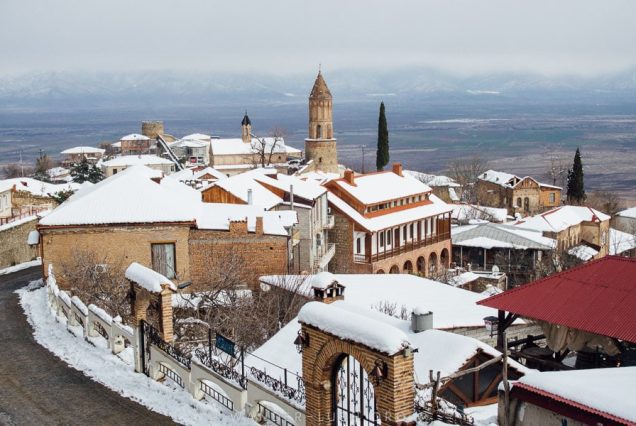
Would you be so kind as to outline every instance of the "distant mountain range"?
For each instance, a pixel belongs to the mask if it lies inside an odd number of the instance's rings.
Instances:
[[[100,72],[90,73],[68,72],[49,72],[0,77],[0,101],[7,106],[77,102],[92,104],[124,102],[130,105],[137,105],[152,101],[165,101],[179,103],[209,102],[242,103],[246,100],[284,103],[305,102],[315,76],[309,74],[280,76],[256,73],[186,72],[153,71],[149,72]],[[519,74],[504,73],[483,75],[461,76],[432,69],[412,68],[392,71],[339,70],[324,73],[332,92],[340,101],[384,98],[394,96],[404,98],[447,96],[496,96],[511,97],[553,94],[558,95],[632,97],[636,91],[636,69],[614,74],[595,77],[578,77],[568,76],[552,77],[534,74]]]

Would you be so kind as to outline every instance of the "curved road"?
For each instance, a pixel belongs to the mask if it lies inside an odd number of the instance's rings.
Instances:
[[[18,296],[13,291],[40,277],[41,269],[36,267],[0,277],[0,425],[29,425],[118,424],[151,425],[174,424],[169,418],[153,412],[91,380],[78,371],[69,367],[63,362],[37,343],[32,336],[32,331],[18,302]]]

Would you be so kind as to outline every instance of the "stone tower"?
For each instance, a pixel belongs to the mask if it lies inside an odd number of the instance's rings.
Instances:
[[[336,140],[333,136],[332,96],[320,71],[309,96],[309,114],[308,137],[305,141],[305,159],[308,161],[313,160],[314,169],[332,173],[338,173],[338,164],[336,144]]]
[[[242,129],[242,141],[245,143],[251,143],[251,121],[246,112],[241,123]]]

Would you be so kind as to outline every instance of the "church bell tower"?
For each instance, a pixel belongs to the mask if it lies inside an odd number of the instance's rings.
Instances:
[[[305,141],[305,157],[306,161],[313,160],[313,169],[331,173],[338,173],[338,165],[336,144],[336,140],[333,136],[332,96],[320,71],[319,71],[309,97],[309,112],[308,137]]]

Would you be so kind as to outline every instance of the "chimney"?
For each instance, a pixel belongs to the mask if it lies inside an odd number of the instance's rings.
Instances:
[[[290,207],[293,211],[294,207],[294,193],[293,184],[291,184],[290,187]]]
[[[247,203],[248,205],[252,205],[253,203],[253,191],[250,187],[247,192]]]
[[[417,333],[428,330],[433,328],[433,315],[432,311],[427,311],[417,306],[412,312],[411,317],[411,328],[414,333]]]
[[[263,235],[264,231],[263,226],[263,217],[261,216],[257,216],[256,219],[255,233],[258,235]]]
[[[400,176],[403,176],[403,171],[402,164],[397,162],[395,163],[393,163],[392,169],[393,173],[394,173]]]
[[[349,183],[350,185],[355,186],[354,175],[354,171],[350,169],[346,169],[344,173],[344,177],[345,181]]]

